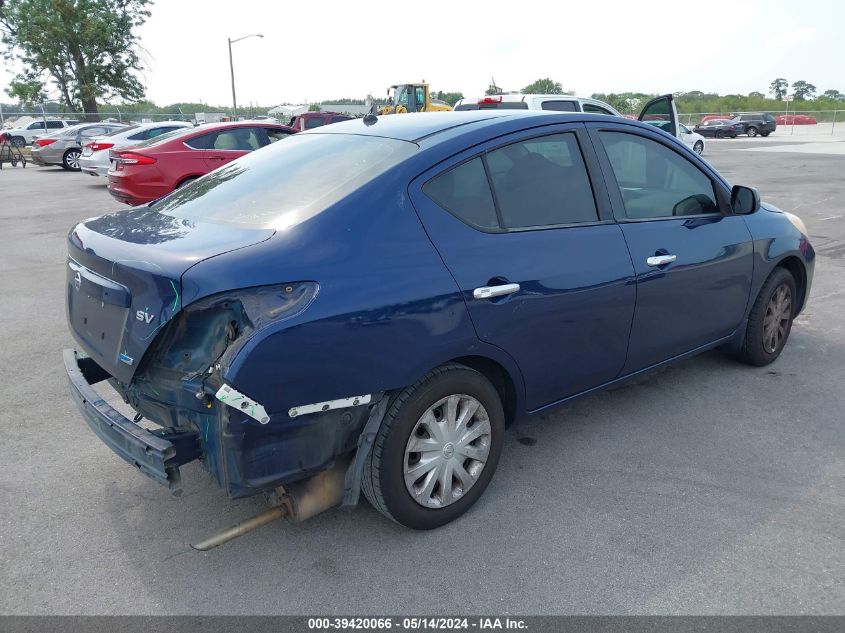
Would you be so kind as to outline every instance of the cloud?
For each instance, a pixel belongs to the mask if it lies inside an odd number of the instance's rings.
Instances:
[[[767,46],[770,48],[782,48],[795,46],[801,44],[815,40],[816,36],[816,29],[813,27],[804,27],[790,31],[785,31],[772,34],[767,40]]]

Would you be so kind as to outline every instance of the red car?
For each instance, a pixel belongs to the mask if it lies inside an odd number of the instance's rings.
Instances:
[[[298,131],[311,129],[325,125],[344,121],[352,119],[353,117],[343,114],[335,112],[326,112],[320,111],[318,112],[306,112],[293,117],[289,124]]]
[[[780,115],[776,117],[776,123],[779,125],[814,125],[819,122],[812,116],[801,114],[789,114],[787,115]]]
[[[297,130],[283,125],[258,122],[230,122],[209,124],[168,133],[137,145],[110,150],[111,167],[108,172],[108,190],[113,197],[120,201],[133,206],[148,203],[167,194],[193,180],[245,154],[285,138]]]

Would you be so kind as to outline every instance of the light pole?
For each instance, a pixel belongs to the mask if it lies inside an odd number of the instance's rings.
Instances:
[[[263,34],[257,33],[259,34],[252,34],[234,39],[228,38],[228,46],[230,66],[232,91],[233,107],[233,119],[237,121],[237,107],[233,64],[232,51],[232,44],[239,41],[252,37],[264,38]]]

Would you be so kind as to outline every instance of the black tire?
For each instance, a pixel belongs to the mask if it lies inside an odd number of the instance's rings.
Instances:
[[[769,136],[771,132],[761,132],[761,136],[766,137],[768,137]]]
[[[724,137],[724,132],[720,130],[716,130],[718,131],[715,131],[714,136],[715,138],[720,139]]]
[[[747,128],[746,132],[749,137],[753,137],[757,136],[758,132],[757,128],[753,126],[752,126],[748,128]]]
[[[175,188],[176,190],[180,189],[188,184],[189,184],[197,179],[197,177],[189,177],[179,182]]]
[[[447,364],[431,371],[419,381],[394,396],[379,430],[370,455],[364,467],[362,489],[370,504],[385,516],[402,525],[413,529],[424,530],[436,528],[455,520],[470,508],[482,494],[492,478],[499,460],[504,438],[505,422],[501,400],[494,386],[479,372],[459,364]],[[421,416],[441,399],[454,394],[464,394],[478,400],[486,411],[490,423],[491,437],[487,459],[474,484],[457,500],[439,508],[424,507],[415,501],[406,487],[404,476],[406,446]]]
[[[10,139],[10,144],[14,147],[20,148],[21,147],[25,147],[26,143],[24,138],[20,136],[15,136]]]
[[[72,171],[80,171],[81,169],[79,165],[79,159],[81,155],[81,150],[77,149],[70,149],[64,153],[62,161],[62,167],[67,170]]]
[[[699,155],[701,155],[702,154],[704,149],[704,145],[702,141],[696,141],[693,147],[693,151]]]
[[[756,366],[766,366],[778,358],[790,334],[798,299],[796,282],[791,273],[784,268],[778,267],[771,274],[761,289],[750,312],[744,343],[739,353],[739,359],[748,364]],[[786,288],[790,302],[788,314],[783,322],[777,325],[783,327],[782,336],[774,346],[766,346],[766,323],[773,299],[782,287]]]

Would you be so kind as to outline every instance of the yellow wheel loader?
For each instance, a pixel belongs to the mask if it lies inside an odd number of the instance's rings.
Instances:
[[[388,90],[388,96],[391,101],[391,105],[383,106],[378,109],[378,115],[413,112],[451,111],[452,107],[446,103],[430,97],[429,85],[423,81],[422,83],[415,83],[392,85]]]

